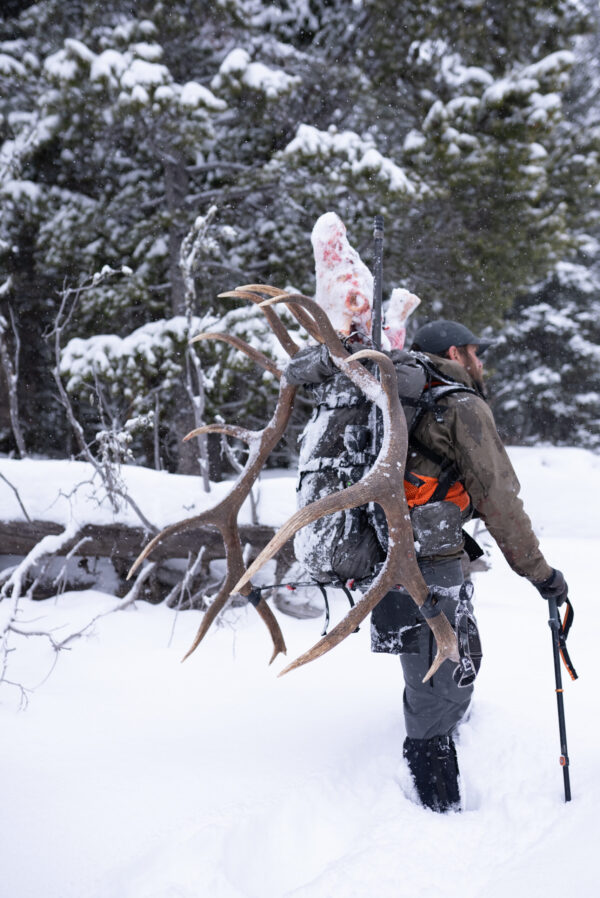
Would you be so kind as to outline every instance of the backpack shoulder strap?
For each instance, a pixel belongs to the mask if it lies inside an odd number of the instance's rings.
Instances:
[[[428,358],[424,357],[423,363],[428,373],[428,381],[418,402],[418,406],[409,430],[409,446],[440,468],[440,472],[438,486],[429,501],[443,500],[446,495],[451,484],[458,479],[458,472],[452,460],[436,452],[416,437],[414,432],[417,425],[427,412],[432,412],[438,422],[443,421],[443,413],[448,407],[441,404],[441,400],[448,396],[461,392],[477,395],[476,390],[449,378],[442,374],[436,366],[432,364]]]
[[[409,426],[409,442],[418,423],[426,412],[432,412],[439,423],[443,420],[443,413],[447,408],[439,403],[443,398],[453,394],[462,392],[477,395],[476,390],[447,376],[423,353],[413,353],[413,355],[425,371],[426,379],[421,395],[415,400],[408,398],[400,397],[403,404],[412,405],[417,407]]]

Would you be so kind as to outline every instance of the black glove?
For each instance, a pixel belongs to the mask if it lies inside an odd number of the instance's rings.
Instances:
[[[545,580],[540,582],[533,582],[533,584],[538,590],[543,598],[547,600],[551,598],[555,598],[558,606],[562,605],[568,597],[568,586],[561,571],[553,568],[551,576]]]

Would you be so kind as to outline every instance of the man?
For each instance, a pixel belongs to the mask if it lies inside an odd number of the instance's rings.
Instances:
[[[519,495],[520,485],[497,431],[485,397],[481,355],[490,345],[457,322],[444,320],[424,324],[416,332],[412,349],[425,355],[440,380],[430,386],[433,400],[412,431],[407,462],[407,494],[416,537],[418,561],[427,584],[445,588],[441,602],[448,619],[453,623],[463,578],[462,560],[466,535],[460,533],[461,524],[474,515],[481,517],[514,571],[532,582],[546,599],[554,595],[560,604],[568,596],[563,574],[551,567],[544,558]],[[421,682],[433,657],[433,640],[406,592],[398,590],[388,594],[373,612],[373,650],[399,652],[405,680],[404,707],[407,735],[403,749],[421,802],[436,812],[460,808],[458,767],[452,734],[463,717],[471,700],[473,685],[461,688],[454,680],[451,664],[445,663],[428,683]],[[456,529],[448,539],[448,511],[451,503]],[[419,547],[419,526],[430,543]],[[439,544],[435,542],[436,513],[443,526],[438,528]],[[389,641],[395,631],[402,638]],[[420,492],[426,501],[419,502]]]
[[[427,369],[427,382],[410,436],[405,485],[415,536],[419,565],[427,584],[437,588],[437,600],[453,626],[459,606],[472,642],[478,642],[469,596],[464,587],[463,560],[466,538],[461,525],[475,514],[481,516],[515,573],[528,578],[546,598],[554,594],[560,604],[568,593],[563,576],[546,562],[520,499],[518,480],[498,435],[485,397],[480,355],[491,345],[455,321],[437,321],[424,325],[415,333],[412,361]],[[400,655],[405,680],[404,709],[407,736],[403,748],[421,804],[439,812],[460,809],[459,773],[453,736],[469,705],[474,687],[455,681],[455,666],[446,662],[426,684],[422,682],[435,653],[432,633],[408,593],[399,588],[387,594],[372,613],[372,650]],[[288,381],[309,386],[317,400],[314,414],[303,434],[299,462],[299,506],[357,481],[373,462],[369,403],[333,363],[324,347],[312,347],[297,354],[285,370]],[[360,576],[365,569],[374,570],[383,557],[387,536],[375,509],[365,507],[332,514],[296,535],[296,555],[317,582],[325,583]],[[363,327],[344,337],[349,344],[370,342]],[[398,365],[406,363],[406,354],[391,355]]]

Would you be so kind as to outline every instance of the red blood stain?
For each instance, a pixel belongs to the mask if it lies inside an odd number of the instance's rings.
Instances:
[[[345,304],[348,309],[354,313],[358,313],[367,311],[370,308],[368,299],[364,294],[357,290],[350,290],[347,294],[345,300]]]

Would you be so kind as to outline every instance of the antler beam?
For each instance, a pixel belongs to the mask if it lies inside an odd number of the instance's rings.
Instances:
[[[248,569],[234,589],[239,590],[283,544],[304,526],[330,513],[374,502],[381,506],[386,516],[389,535],[389,550],[384,566],[366,594],[331,632],[282,671],[282,675],[319,657],[340,643],[360,623],[387,592],[398,584],[403,584],[419,607],[426,603],[429,591],[417,564],[411,524],[404,491],[404,469],[408,440],[405,417],[399,401],[396,374],[391,360],[381,353],[367,349],[350,356],[342,345],[323,310],[310,298],[300,295],[288,295],[267,300],[268,305],[283,301],[289,304],[297,302],[310,311],[335,362],[369,397],[383,406],[385,434],[382,447],[374,466],[362,480],[350,487],[319,500],[295,513],[280,530]],[[446,659],[459,661],[455,635],[444,613],[426,619],[436,638],[437,654],[424,680],[429,679]],[[380,366],[383,392],[376,380],[365,369],[359,361],[372,358]]]

